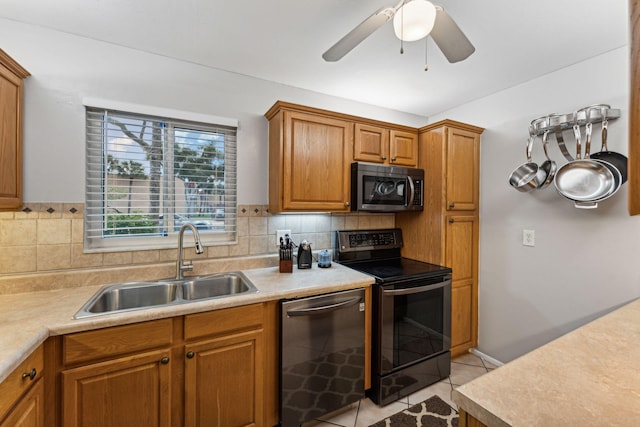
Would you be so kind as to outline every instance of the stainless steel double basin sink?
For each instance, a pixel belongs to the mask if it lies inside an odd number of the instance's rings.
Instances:
[[[74,318],[78,319],[94,316],[162,306],[171,306],[204,300],[258,292],[257,288],[250,282],[242,272],[229,272],[204,276],[188,277],[181,279],[165,279],[157,281],[145,281],[131,282],[109,285],[102,288],[75,314]]]

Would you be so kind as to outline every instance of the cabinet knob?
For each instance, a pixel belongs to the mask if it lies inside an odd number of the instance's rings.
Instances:
[[[455,222],[454,218],[449,218],[448,221],[451,225],[452,224]]]
[[[387,160],[387,156],[383,156],[385,155],[381,156],[382,161],[383,160]]]
[[[396,157],[392,157],[391,160],[391,162],[395,162],[396,161]]]
[[[170,358],[165,356],[166,357],[163,357],[160,361],[161,363],[165,365],[169,363],[170,362]]]
[[[451,209],[455,208],[455,203],[450,203],[449,205],[449,209]]]
[[[23,373],[22,375],[22,379],[30,378],[29,379],[33,381],[37,374],[37,370],[34,368],[29,372]]]
[[[344,203],[345,207],[349,207],[350,206],[350,202],[346,202]]]
[[[186,357],[189,359],[192,359],[195,355],[196,354],[192,351],[190,351],[186,353]]]

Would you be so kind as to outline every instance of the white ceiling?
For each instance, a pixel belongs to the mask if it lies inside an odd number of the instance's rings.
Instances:
[[[428,117],[473,100],[628,44],[628,0],[537,0],[443,0],[439,2],[458,24],[477,49],[466,61],[450,65],[430,39],[428,48],[429,71],[424,71],[425,41],[406,43],[404,56],[399,53],[400,44],[394,35],[391,21],[376,32],[338,62],[326,63],[320,55],[355,26],[381,7],[394,5],[396,0],[57,0],[0,0],[0,17],[38,25],[90,38],[301,88]]]

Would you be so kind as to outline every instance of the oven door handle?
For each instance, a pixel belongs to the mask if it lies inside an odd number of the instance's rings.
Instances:
[[[291,310],[287,311],[287,315],[291,317],[298,316],[306,316],[323,314],[325,313],[334,311],[354,305],[362,301],[362,297],[357,297],[338,303],[322,306],[304,309],[295,310]]]
[[[391,290],[383,289],[382,291],[384,296],[388,296],[405,295],[414,294],[434,290],[445,287],[452,282],[448,279],[447,281],[441,282],[434,284],[424,286],[408,288],[396,289]]]

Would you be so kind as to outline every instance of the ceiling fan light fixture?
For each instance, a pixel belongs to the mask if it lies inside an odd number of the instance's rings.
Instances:
[[[394,30],[396,37],[403,41],[415,41],[426,37],[433,29],[436,17],[436,7],[430,2],[426,0],[413,0],[402,5],[396,12],[393,19]]]

